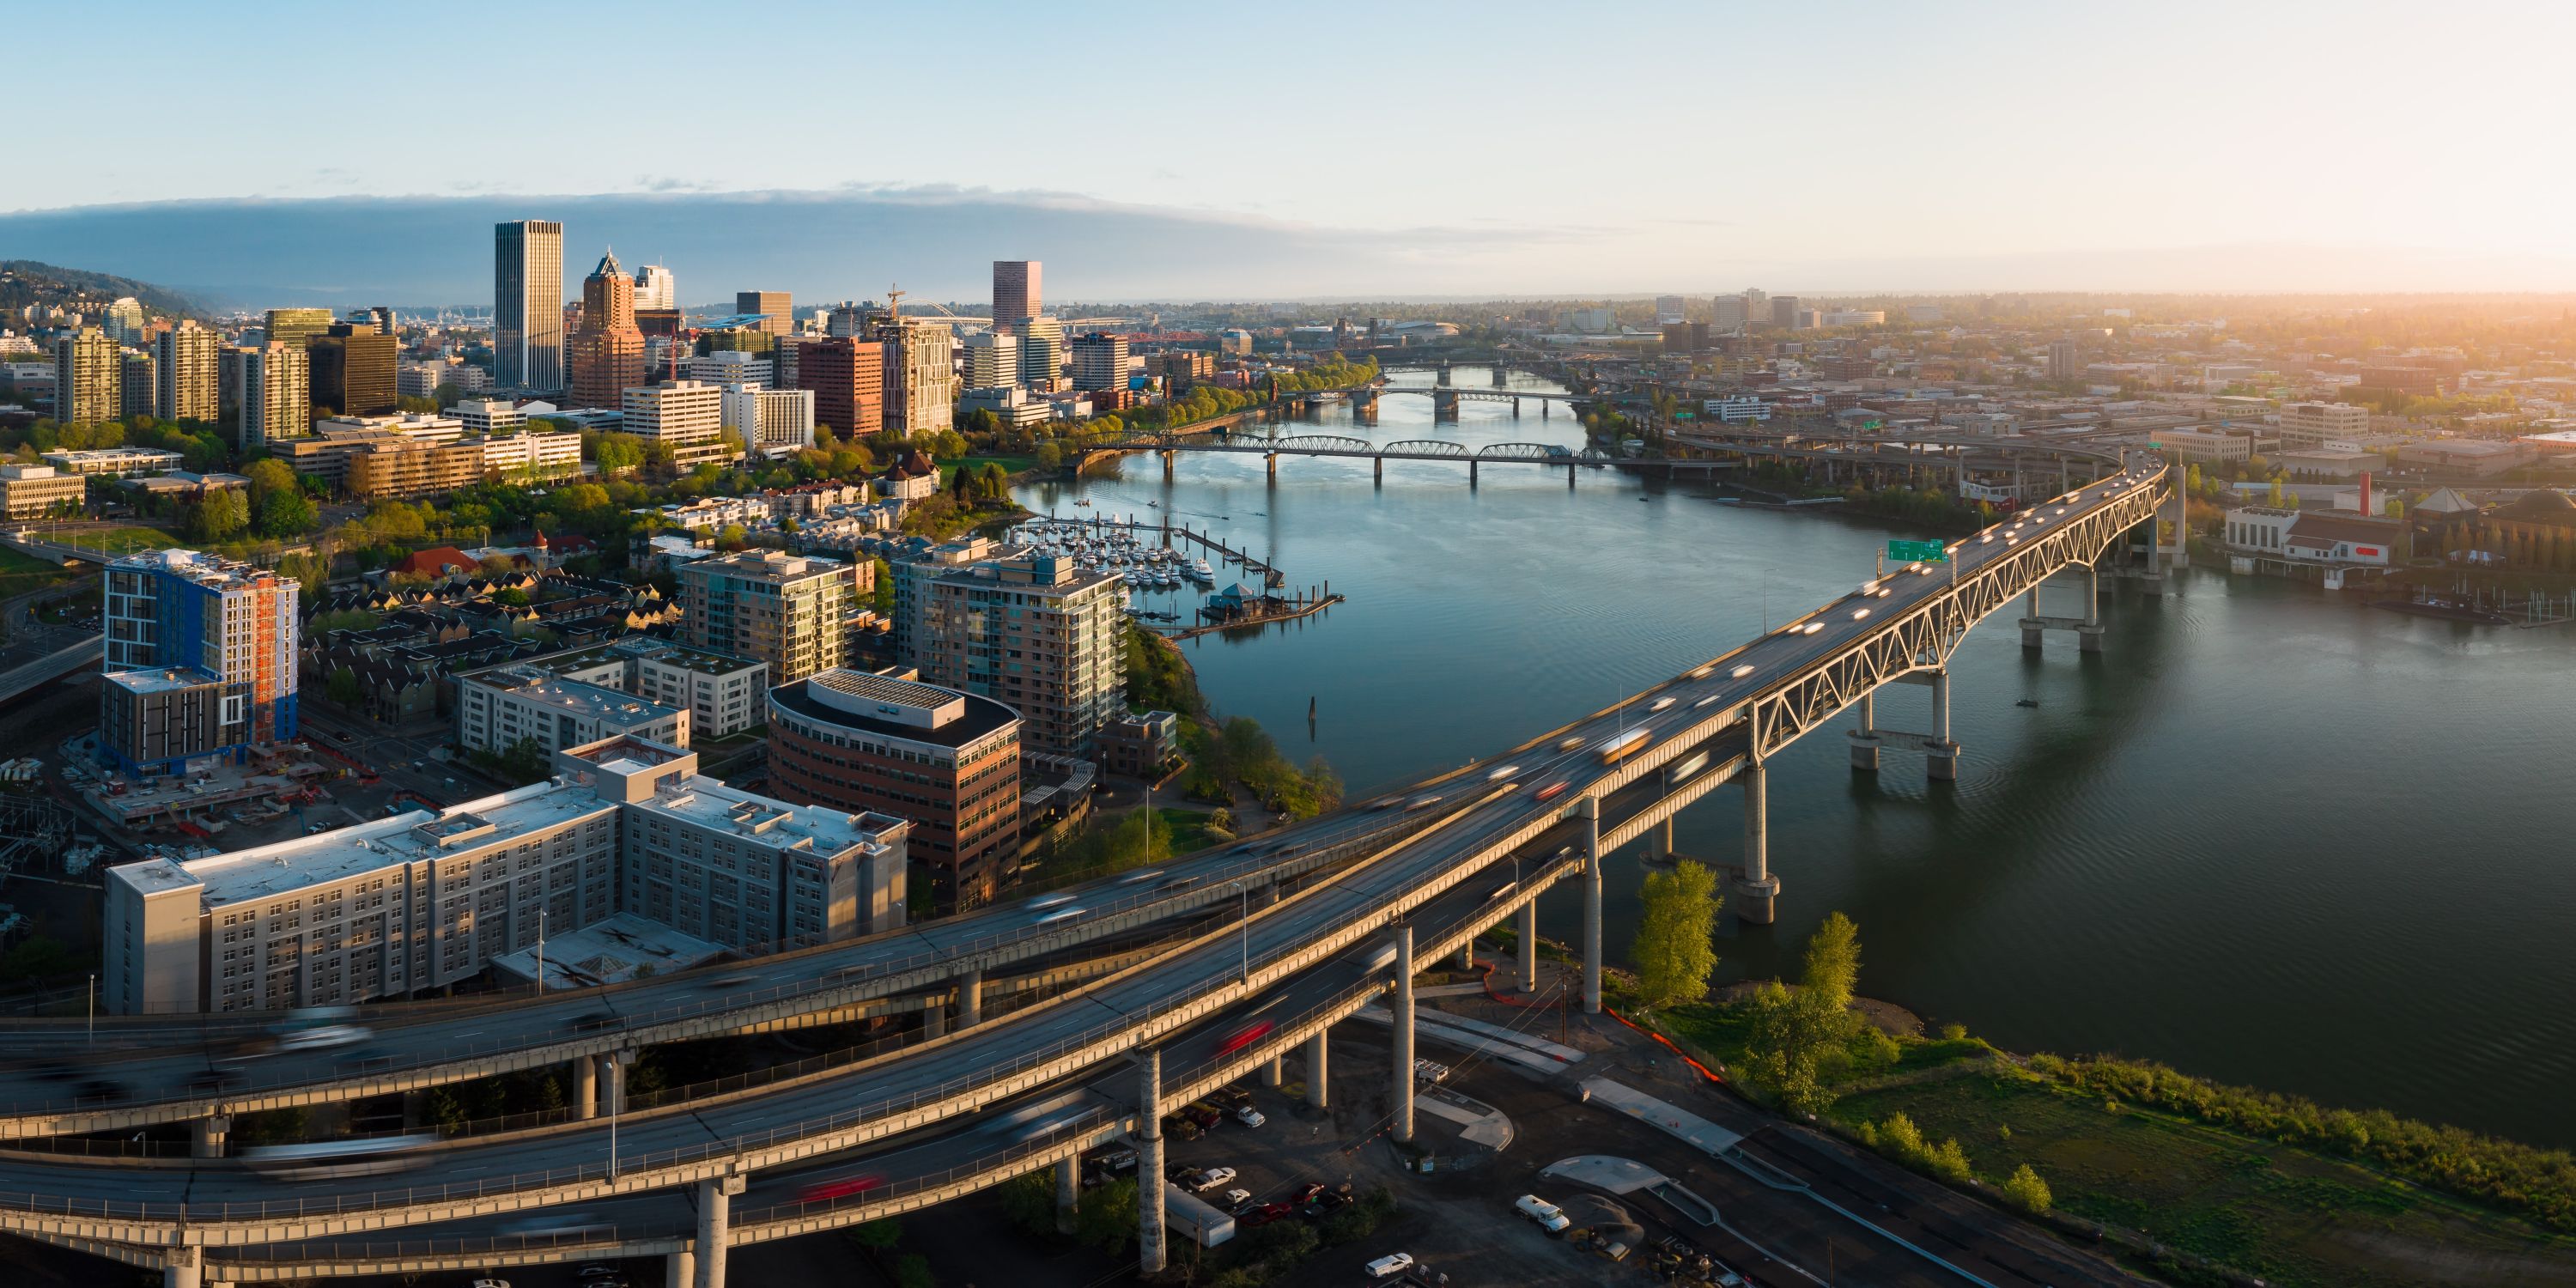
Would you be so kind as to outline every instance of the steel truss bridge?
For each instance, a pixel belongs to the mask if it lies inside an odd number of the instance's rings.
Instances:
[[[1038,1168],[1054,1168],[1060,1204],[1075,1205],[1078,1155],[1112,1139],[1134,1144],[1142,1177],[1161,1176],[1160,1115],[1212,1089],[1302,1052],[1310,1095],[1323,1102],[1330,1025],[1377,1000],[1394,1012],[1396,1138],[1412,1137],[1413,974],[1516,918],[1525,974],[1535,961],[1538,895],[1568,881],[1583,888],[1583,1005],[1600,1008],[1604,858],[1725,785],[1744,792],[1745,843],[1729,903],[1745,921],[1768,922],[1782,887],[1767,865],[1767,760],[1854,710],[1853,764],[1875,769],[1884,750],[1920,752],[1932,778],[1955,776],[1963,751],[1948,735],[1949,659],[1976,623],[2027,596],[2024,642],[2062,628],[2097,646],[2099,618],[2038,616],[2038,588],[2071,571],[2091,596],[2099,563],[2180,506],[2173,470],[2160,460],[2130,465],[2095,454],[2092,480],[1948,547],[1947,561],[1903,567],[1664,683],[1408,792],[1439,797],[1435,809],[1386,813],[1362,806],[1228,849],[1077,887],[1081,918],[1047,928],[1022,904],[896,933],[563,998],[378,1009],[379,1039],[401,1052],[415,1033],[437,1033],[405,1068],[420,1084],[570,1060],[585,1111],[566,1123],[442,1142],[419,1171],[343,1176],[254,1167],[221,1156],[227,1115],[253,1105],[356,1095],[374,1074],[309,1056],[257,1090],[206,1089],[187,1076],[225,1035],[257,1031],[252,1017],[145,1017],[103,1025],[95,1048],[72,1026],[39,1021],[2,1024],[12,1054],[77,1058],[81,1076],[124,1078],[129,1095],[87,1104],[18,1070],[0,1071],[0,1120],[23,1147],[0,1152],[0,1228],[151,1269],[182,1288],[338,1274],[449,1271],[616,1256],[666,1255],[675,1282],[722,1288],[728,1247],[899,1215]],[[894,997],[926,1011],[917,1037],[844,1063],[715,1086],[670,1107],[622,1114],[622,1071],[640,1045],[692,1033],[753,1031]],[[199,1155],[183,1165],[113,1157],[120,1145],[61,1136],[192,1118]],[[1931,724],[1914,734],[1879,728],[1875,698],[1891,682],[1931,688]],[[1165,1253],[1160,1202],[1140,1204],[1142,1265],[1159,1270]],[[986,1014],[982,999],[1008,965],[1021,1003]],[[530,1209],[578,1212],[549,1231],[519,1226]],[[1131,937],[1158,922],[1179,934],[1138,950]],[[2151,586],[2160,586],[2159,542],[2143,547]],[[107,1152],[105,1159],[41,1152],[36,1145]],[[607,1007],[607,1026],[568,1023]]]

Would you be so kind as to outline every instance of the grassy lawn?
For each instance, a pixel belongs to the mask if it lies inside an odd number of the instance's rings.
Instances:
[[[11,597],[48,586],[72,580],[84,575],[86,568],[68,568],[10,549],[0,548],[0,598]]]
[[[1156,810],[1159,818],[1170,830],[1169,851],[1175,855],[1185,855],[1231,840],[1214,832],[1208,827],[1209,813],[1193,810],[1161,807]]]
[[[2149,1235],[2163,1244],[2287,1288],[2397,1288],[2402,1285],[2576,1285],[2576,1240],[2313,1151],[2245,1137],[2165,1113],[2086,1097],[2023,1069],[1975,1038],[1855,1042],[1849,1059],[1824,1062],[1819,1079],[1841,1095],[1828,1116],[1850,1131],[1903,1113],[1929,1142],[1955,1138],[1988,1188],[2026,1163],[2049,1184],[2057,1211]],[[1676,1007],[1658,1017],[1671,1033],[1717,1057],[1740,1076],[1750,1064],[1744,1011],[1730,1005]]]
[[[998,463],[1007,474],[1017,474],[1033,467],[1034,458],[1029,456],[998,455],[993,456],[978,455],[940,463],[942,488],[953,485],[956,471],[961,467],[980,470],[986,462]]]

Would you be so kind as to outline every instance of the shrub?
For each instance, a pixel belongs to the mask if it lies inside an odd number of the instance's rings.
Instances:
[[[2001,1192],[2006,1201],[2018,1208],[2034,1214],[2046,1213],[2050,1208],[2053,1200],[2049,1187],[2026,1162],[2019,1166],[2002,1185]]]

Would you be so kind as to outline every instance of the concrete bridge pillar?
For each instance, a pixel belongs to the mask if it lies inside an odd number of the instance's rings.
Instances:
[[[1167,449],[1160,452],[1163,476],[1168,483],[1175,478],[1175,463],[1177,452]]]
[[[1506,387],[1508,383],[1508,370],[1504,365],[1497,363],[1490,368],[1492,386],[1498,388]]]
[[[1274,452],[1265,453],[1267,480],[1270,485],[1275,486],[1277,478],[1278,453]]]
[[[982,1004],[983,970],[979,968],[969,970],[960,977],[957,986],[957,1026],[962,1029],[980,1023]]]
[[[1458,970],[1471,973],[1475,970],[1474,943],[1472,936],[1462,943],[1459,950],[1457,965]]]
[[[1470,462],[1470,483],[1472,489],[1479,483],[1479,462],[1471,457]]]
[[[682,1248],[666,1254],[664,1284],[672,1288],[688,1288],[695,1283],[695,1269],[696,1261],[694,1251]]]
[[[2100,574],[2098,566],[2087,562],[2082,569],[2084,593],[2084,622],[2078,629],[2079,652],[2084,653],[2101,653],[2104,628],[2100,620],[2099,599]]]
[[[202,1249],[195,1245],[183,1245],[171,1249],[164,1259],[164,1288],[202,1288]]]
[[[937,1039],[944,1036],[948,1030],[946,1005],[934,996],[922,1009],[922,1033],[925,1041]]]
[[[1737,883],[1737,915],[1740,922],[1767,926],[1773,922],[1780,883],[1768,873],[1767,861],[1767,769],[1759,761],[1749,763],[1737,778],[1743,789],[1744,840],[1743,845],[1743,876]]]
[[[1552,400],[1542,400],[1542,418],[1545,419],[1552,417]]]
[[[1372,456],[1375,482],[1382,485],[1384,474],[1384,456]]]
[[[1941,781],[1956,781],[1960,747],[1951,737],[1950,704],[1950,688],[1951,676],[1945,665],[1931,671],[1932,709],[1931,739],[1926,747],[1926,769],[1928,778]]]
[[[1535,899],[1524,899],[1519,915],[1518,944],[1520,986],[1522,993],[1536,992],[1536,980],[1538,933],[1538,911]]]
[[[1598,798],[1586,796],[1579,803],[1578,814],[1584,821],[1584,942],[1583,989],[1584,1009],[1587,1014],[1600,1014],[1603,959],[1603,860],[1600,843]]]
[[[1263,1066],[1262,1079],[1264,1087],[1278,1089],[1284,1082],[1283,1056],[1274,1055]]]
[[[1058,1162],[1056,1173],[1056,1224],[1060,1234],[1072,1234],[1079,1202],[1079,1156],[1068,1156]]]
[[[1328,1029],[1319,1029],[1308,1039],[1306,1055],[1306,1101],[1311,1108],[1324,1109],[1329,1107],[1327,1086],[1328,1066]]]
[[[1518,419],[1522,413],[1522,400],[1518,397],[1513,397],[1511,405],[1513,418]]]
[[[1413,928],[1408,924],[1396,928],[1397,953],[1393,1013],[1393,1050],[1391,1065],[1393,1127],[1390,1136],[1399,1143],[1411,1143],[1415,1133],[1414,1097],[1415,973]]]
[[[1139,1269],[1146,1276],[1158,1274],[1165,1268],[1164,1223],[1164,1151],[1159,1106],[1161,1088],[1159,1048],[1143,1050],[1137,1057],[1139,1130],[1137,1139],[1138,1165]]]
[[[1574,490],[1576,483],[1576,474],[1577,466],[1570,464],[1567,467],[1567,478],[1569,490]]]
[[[572,1106],[577,1120],[587,1121],[597,1117],[599,1110],[597,1057],[583,1055],[572,1060]]]
[[[191,1157],[201,1159],[223,1158],[226,1154],[227,1140],[231,1119],[229,1115],[217,1113],[192,1122]]]
[[[1851,767],[1856,770],[1875,772],[1879,768],[1882,745],[1877,735],[1875,719],[1875,693],[1863,694],[1858,705],[1858,727],[1849,733],[1850,745],[1849,751]]]
[[[2026,650],[2038,650],[2042,648],[2045,629],[2040,622],[2040,600],[2039,587],[2035,584],[2027,594],[2023,623],[2020,630],[2021,646]]]
[[[725,1288],[731,1199],[744,1191],[745,1178],[737,1173],[703,1180],[698,1185],[697,1236],[695,1246],[695,1288]]]
[[[1445,360],[1437,370],[1436,375],[1436,384],[1441,387],[1449,387],[1452,383],[1452,370]]]

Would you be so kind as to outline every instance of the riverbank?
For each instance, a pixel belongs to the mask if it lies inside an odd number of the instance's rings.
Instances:
[[[2177,1284],[2241,1285],[2257,1280],[2277,1288],[2576,1285],[2576,1217],[2565,1197],[2576,1184],[2576,1162],[2567,1155],[2371,1113],[2324,1110],[2297,1098],[2207,1083],[2139,1062],[2010,1054],[1950,1026],[1932,1036],[1879,1022],[1823,1063],[1819,1079],[1838,1096],[1817,1124],[1904,1161],[1925,1157],[1936,1142],[1956,1141],[1965,1176],[1918,1167],[1992,1203],[2014,1171],[2027,1165],[2045,1182],[2052,1201],[2042,1219],[2078,1239],[2109,1244],[2138,1269]],[[1736,1001],[1679,1006],[1646,1021],[1728,1076],[1740,1094],[1770,1102],[1753,1069],[1750,1013]],[[1864,1007],[1876,1022],[1902,1008]]]

